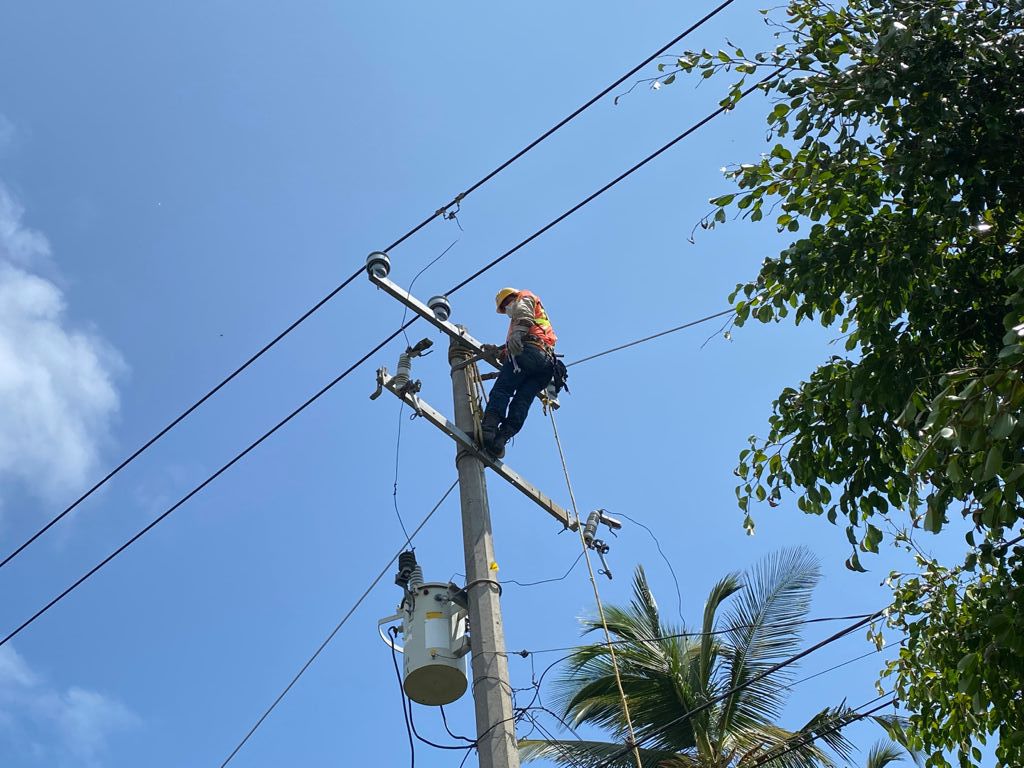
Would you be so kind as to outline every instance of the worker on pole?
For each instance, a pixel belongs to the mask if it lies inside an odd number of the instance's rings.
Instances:
[[[556,361],[554,349],[557,339],[546,312],[539,297],[529,291],[508,287],[500,289],[495,298],[496,312],[509,316],[510,322],[505,345],[497,348],[503,365],[491,390],[481,425],[483,448],[498,459],[504,457],[506,444],[522,427],[534,398],[548,386],[554,376]]]

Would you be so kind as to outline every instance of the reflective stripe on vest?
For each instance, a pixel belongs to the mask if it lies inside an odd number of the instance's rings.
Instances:
[[[552,349],[557,342],[557,338],[540,298],[528,290],[522,290],[515,294],[514,301],[518,301],[524,298],[531,298],[534,303],[534,316],[528,334]],[[510,323],[509,336],[514,326],[514,322]]]

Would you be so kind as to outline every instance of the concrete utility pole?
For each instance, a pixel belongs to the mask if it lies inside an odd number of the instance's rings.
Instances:
[[[402,354],[395,377],[382,367],[377,370],[377,389],[369,398],[376,399],[385,389],[404,401],[418,415],[449,436],[456,444],[456,463],[460,484],[470,640],[472,660],[470,689],[475,701],[477,744],[480,768],[520,768],[500,604],[500,587],[490,566],[495,560],[484,468],[489,468],[550,515],[567,530],[578,531],[580,521],[505,463],[482,451],[474,437],[476,430],[473,380],[478,380],[477,359],[500,369],[501,361],[461,326],[449,322],[451,308],[446,296],[435,296],[425,304],[388,279],[390,260],[384,252],[373,252],[366,261],[370,282],[448,336],[455,416],[454,423],[420,397],[421,381],[410,379],[412,359],[430,345],[422,341]],[[597,548],[602,557],[608,547],[594,537],[599,521],[616,529],[620,523],[595,512],[588,519],[587,546]]]
[[[484,465],[476,455],[456,442],[456,462],[459,478],[470,630],[472,679],[470,684],[475,703],[476,727],[480,768],[517,768],[520,764],[515,735],[515,727],[500,605],[500,589],[490,565],[495,561]],[[470,368],[475,372],[474,350],[453,337],[449,348],[456,426],[469,436],[474,435],[475,427],[469,382]]]

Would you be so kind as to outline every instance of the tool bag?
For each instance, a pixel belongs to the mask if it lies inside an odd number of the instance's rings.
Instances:
[[[571,393],[567,383],[568,375],[567,367],[562,360],[562,355],[552,353],[553,365],[553,373],[552,384],[554,387],[556,396],[564,389],[567,393]]]

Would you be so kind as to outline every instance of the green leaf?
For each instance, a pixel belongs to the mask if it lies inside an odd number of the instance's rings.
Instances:
[[[878,553],[878,544],[882,541],[883,537],[882,531],[873,525],[868,524],[866,534],[860,546],[866,551],[874,553]]]
[[[999,414],[993,422],[990,432],[993,438],[1000,440],[1008,437],[1016,426],[1016,419],[1009,413],[1004,411]]]
[[[944,514],[936,505],[929,503],[923,524],[924,529],[931,533],[939,533],[944,523]]]
[[[865,568],[861,565],[857,552],[855,551],[844,563],[847,569],[858,572],[867,572]]]
[[[982,475],[982,480],[987,480],[991,479],[1000,473],[1002,469],[1002,455],[1003,453],[1001,445],[993,445],[989,450],[986,458]]]

